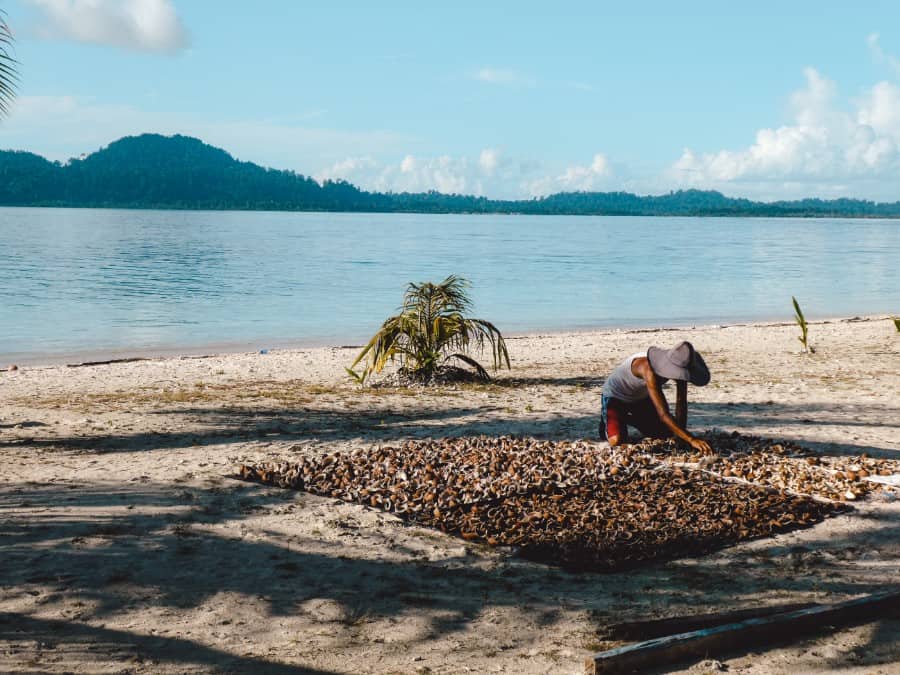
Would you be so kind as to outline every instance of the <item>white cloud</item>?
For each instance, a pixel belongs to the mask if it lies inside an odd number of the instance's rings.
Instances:
[[[387,192],[420,192],[434,190],[446,193],[484,194],[485,185],[484,180],[490,176],[480,161],[473,162],[465,157],[453,157],[446,155],[435,157],[418,157],[407,153],[399,162],[379,162],[367,157],[354,157],[342,160],[315,174],[318,180],[341,178],[356,184],[365,189]]]
[[[494,174],[498,166],[500,159],[497,149],[487,148],[481,151],[479,158],[479,165],[482,171],[489,176]]]
[[[45,23],[38,29],[45,37],[68,39],[81,42],[152,52],[177,52],[187,47],[189,43],[188,33],[170,0],[26,0],[41,11]]]
[[[536,86],[536,81],[532,78],[517,71],[509,69],[501,69],[489,67],[483,67],[474,73],[473,78],[479,81],[490,84],[512,86]]]
[[[872,87],[865,95],[858,100],[858,123],[870,127],[875,134],[892,138],[894,140],[900,142],[900,87],[887,82],[880,82]]]
[[[445,155],[434,157],[406,155],[397,162],[379,162],[369,157],[353,157],[342,160],[315,174],[318,180],[341,178],[366,189],[385,192],[422,192],[432,190],[447,193],[469,194],[500,199],[516,199],[547,195],[553,192],[604,189],[611,184],[613,172],[605,155],[597,154],[588,166],[573,165],[560,172],[554,172],[543,164],[533,160],[509,158],[495,148],[485,148],[474,158],[462,156],[456,157]]]
[[[877,83],[849,105],[849,111],[837,99],[837,87],[811,67],[805,71],[806,84],[791,97],[791,124],[759,130],[752,145],[742,150],[699,154],[687,148],[671,168],[668,176],[676,185],[719,189],[726,193],[767,198],[806,196],[862,195],[880,199],[898,199],[896,185],[900,175],[900,88],[888,82]]]
[[[361,183],[379,191],[414,192],[433,190],[448,194],[483,194],[483,186],[477,173],[472,170],[472,163],[465,157],[455,158],[445,155],[429,158],[406,155],[398,165],[390,164],[381,165],[376,174],[367,178],[363,175],[356,174]]]
[[[411,155],[405,156],[400,165],[400,169],[402,173],[412,173],[416,168],[416,162],[415,158]]]
[[[346,180],[346,177],[377,168],[377,163],[372,157],[352,157],[337,162],[316,174],[314,178],[321,183],[330,180]]]
[[[900,59],[892,55],[886,53],[881,46],[879,33],[873,32],[867,36],[866,40],[871,54],[875,62],[881,64],[886,64],[896,75],[900,75]]]
[[[435,157],[418,157],[407,153],[399,162],[380,162],[369,156],[350,157],[336,162],[322,170],[315,172],[314,176],[318,181],[344,179],[365,189],[387,192],[422,192],[432,190],[449,193],[482,194],[483,187],[482,178],[485,174],[478,165],[463,157],[454,158],[446,155]]]
[[[527,187],[530,196],[540,196],[560,192],[585,191],[596,191],[609,188],[613,172],[611,165],[605,155],[599,153],[594,155],[592,162],[588,165],[570,165],[562,174],[551,177],[542,177],[530,182]]]

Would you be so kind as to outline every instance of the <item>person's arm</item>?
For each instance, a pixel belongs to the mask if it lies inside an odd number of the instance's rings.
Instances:
[[[683,429],[687,430],[687,382],[682,380],[676,380],[676,401],[674,418],[677,425]]]
[[[661,385],[650,365],[647,358],[637,358],[632,363],[632,372],[642,378],[647,384],[650,399],[654,406],[660,420],[675,436],[686,443],[699,452],[712,453],[712,449],[707,442],[693,436],[678,425],[671,415],[667,401],[661,389]]]

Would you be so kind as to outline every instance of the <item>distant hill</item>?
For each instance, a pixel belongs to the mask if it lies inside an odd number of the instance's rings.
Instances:
[[[498,213],[598,215],[684,216],[900,217],[900,202],[882,203],[851,199],[826,200],[812,199],[766,203],[730,198],[715,191],[686,190],[657,196],[640,196],[625,192],[568,192],[527,200],[493,200],[488,198],[435,192],[417,193],[370,193],[344,181],[327,181],[323,184],[295,172],[269,169],[233,158],[229,153],[192,137],[145,134],[135,137],[125,137],[88,156],[61,164],[24,151],[0,151],[0,206],[114,207],[119,208],[217,209],[452,213]]]
[[[292,172],[267,169],[252,163],[238,161],[226,152],[190,137],[145,134],[140,136],[123,138],[82,159],[74,159],[65,164],[50,162],[34,154],[23,152],[0,152],[0,204],[44,206],[212,209],[367,210],[376,202],[354,187],[342,182],[332,182],[322,186],[314,180]]]

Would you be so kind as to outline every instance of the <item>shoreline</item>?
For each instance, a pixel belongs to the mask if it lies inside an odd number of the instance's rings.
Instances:
[[[0,354],[0,373],[10,365],[32,369],[83,365],[88,362],[115,362],[223,357],[231,355],[280,352],[300,352],[312,350],[362,349],[365,343],[349,344],[355,340],[260,340],[255,341],[215,342],[194,346],[190,345],[140,348],[100,348],[53,353],[27,352]],[[608,334],[701,331],[745,327],[774,327],[795,325],[794,321],[772,318],[759,320],[731,321],[724,323],[693,323],[653,325],[623,325],[611,327],[595,327],[525,330],[504,336],[507,341],[517,341],[531,338],[572,336],[577,337]],[[850,317],[839,315],[807,319],[810,326],[834,323],[858,323],[892,319],[892,314],[867,314]]]
[[[79,205],[39,204],[0,204],[0,209],[34,209],[136,211],[166,212],[255,213],[276,213],[291,214],[296,213],[337,214],[441,216],[451,215],[492,217],[503,216],[547,218],[553,217],[594,218],[703,218],[717,219],[722,218],[743,219],[834,220],[867,221],[875,220],[886,221],[900,221],[900,213],[884,215],[876,214],[857,215],[833,213],[810,213],[806,212],[788,213],[760,213],[712,211],[701,213],[666,212],[652,213],[577,213],[535,212],[508,210],[484,211],[449,210],[382,210],[378,209],[360,210],[341,210],[306,208],[301,209],[241,208],[219,208],[154,205],[130,206]],[[875,204],[896,205],[900,202],[876,202]],[[765,208],[771,203],[765,202],[755,202]],[[653,198],[653,195],[636,196],[640,198]]]

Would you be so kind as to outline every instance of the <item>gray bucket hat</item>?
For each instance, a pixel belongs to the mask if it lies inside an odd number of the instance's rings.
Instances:
[[[653,370],[656,374],[668,379],[683,380],[698,386],[705,386],[711,379],[710,373],[701,355],[695,350],[690,342],[683,341],[668,351],[651,345],[647,352],[647,357]]]

